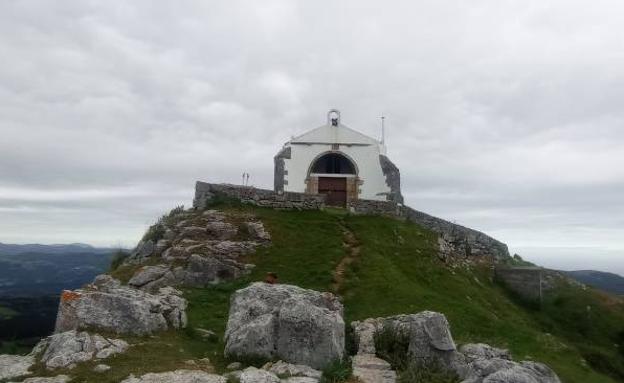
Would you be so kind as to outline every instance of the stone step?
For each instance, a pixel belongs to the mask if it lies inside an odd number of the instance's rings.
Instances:
[[[365,383],[396,383],[396,372],[392,370],[390,364],[372,354],[358,354],[353,359],[352,365],[353,367],[353,376],[359,379],[360,382]]]

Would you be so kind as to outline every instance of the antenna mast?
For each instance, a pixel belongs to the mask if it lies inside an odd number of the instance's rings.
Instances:
[[[385,116],[381,116],[381,144],[384,145],[385,143]]]

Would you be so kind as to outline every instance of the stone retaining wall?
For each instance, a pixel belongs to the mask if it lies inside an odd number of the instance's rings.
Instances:
[[[569,284],[582,285],[558,271],[539,267],[525,266],[508,266],[500,265],[495,267],[494,275],[496,280],[502,283],[509,289],[521,297],[528,300],[540,302],[547,293],[555,288],[558,283],[564,282]]]
[[[193,206],[197,208],[203,208],[210,200],[216,196],[223,196],[240,200],[243,203],[247,203],[259,206],[280,209],[315,210],[323,209],[325,202],[325,195],[285,192],[280,194],[270,190],[244,186],[227,184],[214,184],[197,181],[196,185]]]
[[[498,259],[509,257],[509,253],[506,245],[478,231],[467,228],[390,201],[360,200],[349,201],[347,208],[352,212],[357,214],[380,215],[409,220],[424,227],[440,234],[439,244],[441,255],[446,258],[451,257],[455,258],[474,257],[480,256]],[[254,205],[282,209],[315,210],[325,208],[325,196],[317,194],[298,193],[290,192],[277,193],[271,190],[227,184],[214,184],[197,181],[196,186],[194,207],[199,208],[205,207],[207,202],[219,195],[237,199],[244,203],[249,203]]]
[[[478,256],[492,257],[498,259],[509,257],[507,245],[481,232],[459,225],[450,222],[393,202],[386,201],[357,200],[349,203],[349,209],[353,212],[360,214],[381,215],[406,219],[440,234],[440,249],[447,256],[459,257]]]

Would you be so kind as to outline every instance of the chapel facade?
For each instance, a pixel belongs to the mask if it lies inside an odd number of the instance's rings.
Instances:
[[[326,195],[326,204],[336,206],[346,206],[351,201],[359,199],[387,201],[403,204],[400,186],[400,171],[386,155],[386,147],[384,142],[363,134],[342,124],[340,111],[333,109],[328,112],[325,124],[293,138],[284,144],[282,148],[274,158],[274,190],[279,194],[286,192],[294,192]]]

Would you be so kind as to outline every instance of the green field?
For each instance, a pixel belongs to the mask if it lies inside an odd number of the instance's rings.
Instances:
[[[345,229],[356,237],[359,253],[352,263],[348,264],[339,288],[345,307],[346,321],[426,310],[440,311],[448,317],[456,343],[481,342],[510,349],[515,359],[530,359],[547,363],[557,372],[564,382],[624,382],[624,305],[621,300],[587,289],[565,285],[538,307],[517,301],[491,279],[491,267],[448,266],[438,259],[436,235],[414,224],[381,217],[351,216],[340,210],[295,212],[236,206],[220,206],[232,215],[253,213],[264,222],[272,236],[272,244],[251,256],[249,261],[257,265],[250,275],[236,282],[200,289],[185,290],[189,304],[189,328],[185,331],[164,333],[153,337],[128,339],[135,344],[127,353],[105,361],[114,368],[103,375],[90,372],[95,363],[86,363],[67,373],[74,376],[76,382],[117,382],[132,373],[155,372],[187,367],[186,360],[208,357],[217,371],[222,372],[228,361],[224,359],[222,337],[227,319],[231,293],[253,281],[263,280],[267,272],[277,273],[280,283],[288,283],[319,290],[330,290],[334,287],[333,272],[350,249],[343,245]],[[212,330],[218,334],[217,339],[205,340],[198,336],[197,328]],[[41,368],[38,372],[42,375],[51,375]]]

